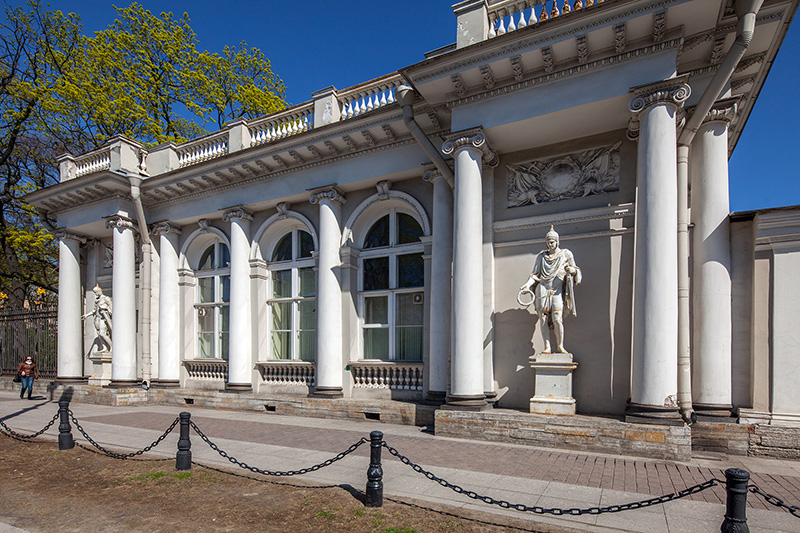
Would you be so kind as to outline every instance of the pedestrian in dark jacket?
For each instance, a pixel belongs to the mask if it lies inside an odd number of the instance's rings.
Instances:
[[[38,380],[38,376],[35,363],[32,362],[32,358],[29,356],[18,366],[18,373],[20,374],[22,387],[20,393],[20,399],[22,399],[26,389],[28,390],[28,399],[31,400],[32,390],[34,381]]]

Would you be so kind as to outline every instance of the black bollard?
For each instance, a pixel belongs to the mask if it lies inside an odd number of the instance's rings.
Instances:
[[[59,428],[59,436],[58,440],[59,450],[68,450],[74,448],[74,442],[69,421],[69,401],[65,400],[58,400],[59,408],[60,421]]]
[[[749,528],[747,524],[746,511],[748,487],[748,483],[750,478],[750,473],[746,470],[735,468],[730,468],[725,471],[726,481],[726,513],[721,529],[721,533],[749,533]]]
[[[382,507],[383,493],[383,473],[381,463],[381,450],[383,438],[383,433],[380,431],[372,431],[370,434],[370,463],[367,474],[366,495],[366,507]]]
[[[190,412],[181,412],[179,416],[180,420],[180,434],[177,446],[178,446],[178,450],[176,454],[176,470],[190,470],[191,468],[192,455],[190,450],[191,448],[191,443],[189,434],[190,426]]]

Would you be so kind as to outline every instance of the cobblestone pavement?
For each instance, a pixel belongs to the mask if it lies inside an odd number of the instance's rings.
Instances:
[[[71,407],[82,426],[98,443],[121,450],[140,449],[154,440],[174,420],[180,410],[192,412],[192,420],[214,442],[236,458],[263,469],[285,470],[305,467],[335,455],[377,428],[384,432],[384,441],[414,462],[467,489],[515,503],[548,507],[586,507],[624,503],[675,492],[713,478],[724,479],[724,470],[733,466],[751,471],[751,482],[792,504],[800,504],[800,462],[708,454],[689,463],[557,450],[509,444],[436,437],[423,428],[379,423],[305,418],[252,413],[150,405],[139,407],[113,407],[74,403]],[[718,531],[724,514],[725,488],[715,487],[679,501],[623,513],[569,517],[535,516],[535,520],[593,531]],[[519,512],[496,508],[468,499],[424,478],[384,451],[385,495],[394,498],[407,498],[520,516]],[[21,401],[10,393],[0,392],[0,416],[7,425],[24,433],[39,430],[54,414],[58,405],[43,399],[36,402]],[[309,481],[351,485],[358,488],[365,484],[368,446],[361,446],[350,458],[303,477]],[[751,493],[748,497],[748,522],[752,531],[800,531],[800,520]],[[192,450],[195,461],[220,466],[230,464],[210,449],[193,433]],[[173,455],[176,448],[177,431],[155,450],[162,455]],[[50,438],[57,437],[57,424],[45,434]],[[85,443],[74,427],[76,442]]]

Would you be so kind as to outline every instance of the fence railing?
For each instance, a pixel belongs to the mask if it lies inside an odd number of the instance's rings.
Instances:
[[[45,378],[55,378],[57,373],[57,309],[53,307],[42,307],[31,309],[6,309],[0,310],[0,368],[3,374],[12,374],[16,373],[18,366],[27,356],[31,357],[36,365],[39,376]]]
[[[158,438],[145,448],[126,454],[114,452],[101,445],[88,434],[69,407],[69,400],[61,399],[57,412],[44,428],[30,435],[21,434],[13,430],[0,418],[0,434],[24,441],[29,441],[43,434],[59,420],[59,450],[73,449],[75,444],[71,431],[71,422],[84,438],[99,451],[113,458],[127,459],[147,453],[160,444],[176,426],[180,425],[180,434],[177,445],[176,470],[191,470],[192,464],[190,430],[194,431],[209,447],[231,463],[238,467],[260,475],[279,477],[301,475],[316,471],[331,465],[357,450],[363,444],[370,443],[370,454],[365,495],[365,505],[372,507],[381,507],[383,500],[383,473],[380,450],[385,449],[404,464],[438,484],[466,497],[505,509],[517,510],[524,513],[575,516],[622,512],[662,504],[689,496],[717,486],[724,486],[726,490],[726,510],[720,530],[724,533],[743,532],[749,531],[746,514],[748,492],[761,496],[765,501],[790,513],[800,519],[800,507],[788,504],[783,500],[750,483],[750,473],[744,469],[730,468],[725,471],[725,480],[712,478],[679,491],[648,499],[620,504],[582,508],[567,508],[532,506],[495,498],[464,488],[432,473],[402,454],[386,442],[381,431],[371,431],[369,438],[363,437],[338,454],[320,463],[294,470],[278,471],[266,470],[252,466],[232,456],[211,440],[191,419],[191,413],[182,412]]]

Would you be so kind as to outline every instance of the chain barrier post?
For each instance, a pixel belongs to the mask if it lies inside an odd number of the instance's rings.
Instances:
[[[372,431],[370,434],[370,463],[367,473],[366,496],[366,507],[382,507],[383,497],[383,473],[381,463],[381,451],[383,439],[383,433],[380,431]]]
[[[59,436],[58,440],[59,450],[68,450],[74,448],[74,440],[71,431],[71,427],[69,421],[69,400],[58,400],[59,408],[59,414],[60,418],[59,431]]]
[[[178,446],[178,450],[176,454],[176,470],[190,470],[192,460],[190,434],[190,412],[182,412],[179,414],[180,424],[180,434],[177,446]]]
[[[724,521],[721,527],[721,533],[749,533],[749,528],[746,522],[746,508],[747,502],[748,484],[750,477],[750,473],[746,470],[735,468],[730,468],[725,471],[726,481],[726,511]]]

